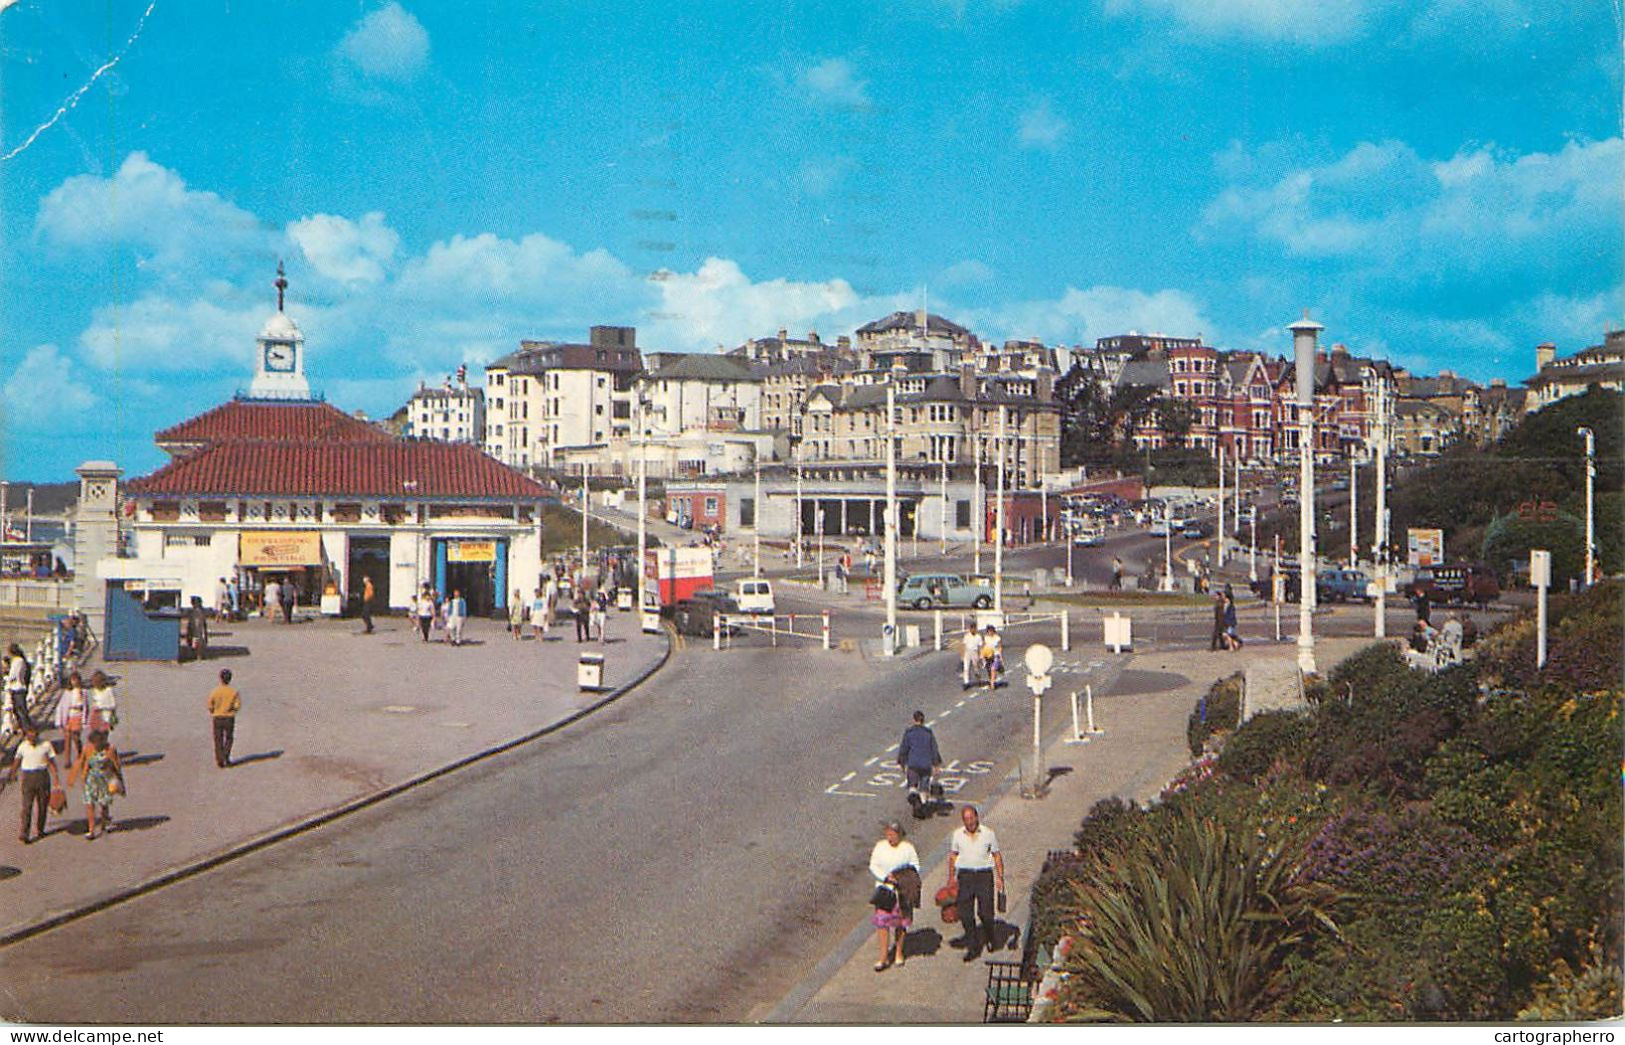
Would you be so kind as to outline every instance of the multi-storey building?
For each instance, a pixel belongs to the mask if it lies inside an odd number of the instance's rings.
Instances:
[[[1567,357],[1557,358],[1555,344],[1544,343],[1536,347],[1537,374],[1525,381],[1530,393],[1529,410],[1537,410],[1567,397],[1583,393],[1593,384],[1616,391],[1625,391],[1625,330],[1612,330],[1605,333],[1603,344],[1590,347]]]
[[[923,354],[929,357],[928,368],[942,371],[957,367],[967,354],[979,349],[979,341],[967,328],[923,309],[912,311],[898,311],[859,327],[856,332],[856,349],[860,358],[860,370],[889,370],[900,356]]]
[[[593,326],[587,344],[523,341],[518,351],[504,356],[486,366],[487,421],[484,446],[488,454],[516,468],[559,467],[564,451],[601,444],[631,434],[634,381],[643,369],[633,327]]]
[[[485,402],[483,389],[468,386],[466,366],[459,366],[455,380],[448,377],[442,385],[432,387],[422,382],[407,403],[404,433],[407,437],[432,440],[483,445],[485,433]]]
[[[1509,388],[1503,379],[1493,379],[1488,387],[1468,389],[1463,395],[1462,428],[1464,437],[1481,447],[1498,441],[1522,420],[1526,411],[1529,390]]]

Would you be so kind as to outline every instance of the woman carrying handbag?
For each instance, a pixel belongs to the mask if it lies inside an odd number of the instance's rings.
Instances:
[[[82,751],[69,773],[69,783],[83,782],[83,796],[86,806],[87,830],[84,840],[91,841],[107,830],[112,821],[111,806],[116,797],[128,794],[118,753],[111,746],[105,733],[96,731],[91,733],[88,744]]]
[[[876,842],[871,854],[870,871],[876,882],[870,902],[875,909],[870,922],[875,926],[880,950],[880,961],[874,966],[875,972],[883,972],[894,964],[900,966],[905,963],[905,941],[915,907],[919,904],[921,885],[918,856],[914,846],[903,838],[905,833],[899,821],[885,823],[883,838]]]

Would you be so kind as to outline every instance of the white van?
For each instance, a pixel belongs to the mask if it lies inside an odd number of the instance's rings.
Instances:
[[[736,581],[736,594],[735,599],[741,611],[748,614],[760,614],[773,615],[775,611],[775,602],[771,582],[763,578],[749,578]]]

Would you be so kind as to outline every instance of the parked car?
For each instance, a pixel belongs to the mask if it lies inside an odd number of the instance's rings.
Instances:
[[[1481,610],[1490,602],[1499,598],[1500,590],[1496,575],[1487,567],[1475,564],[1448,564],[1419,568],[1405,593],[1413,599],[1419,594],[1426,594],[1430,601],[1436,603],[1475,603]]]
[[[1168,523],[1160,520],[1151,523],[1147,531],[1148,536],[1155,537],[1163,537],[1167,536],[1169,532]]]
[[[1084,528],[1073,536],[1073,544],[1082,547],[1092,547],[1104,544],[1105,534],[1103,529],[1091,528]]]
[[[750,614],[764,614],[771,615],[776,612],[774,594],[771,582],[764,578],[747,578],[736,582],[735,599],[742,612]]]
[[[908,606],[919,609],[962,607],[987,608],[993,605],[991,588],[955,574],[912,574],[899,583],[897,596],[899,605]]]
[[[1198,522],[1191,522],[1186,524],[1180,532],[1181,536],[1186,539],[1199,539],[1211,536],[1212,530],[1207,524]]]
[[[1369,603],[1374,599],[1369,593],[1370,578],[1363,572],[1355,569],[1327,569],[1320,572],[1317,577],[1317,600],[1323,603],[1336,602],[1344,602],[1354,599]]]
[[[689,598],[677,601],[672,611],[673,624],[679,634],[711,638],[714,633],[715,615],[720,614],[734,615],[743,613],[738,603],[729,593],[712,589],[705,589],[693,593]],[[736,633],[737,629],[729,627],[729,634]]]

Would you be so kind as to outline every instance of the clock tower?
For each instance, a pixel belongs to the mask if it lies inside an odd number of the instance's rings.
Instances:
[[[283,265],[279,262],[275,284],[277,291],[277,311],[268,320],[257,339],[256,370],[247,397],[255,399],[311,400],[310,387],[304,373],[304,338],[298,327],[284,311],[285,292],[288,285]]]

